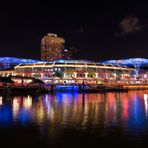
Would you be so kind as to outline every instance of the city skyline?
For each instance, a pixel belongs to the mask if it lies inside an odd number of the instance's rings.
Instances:
[[[48,147],[57,148],[62,148],[111,147],[139,147],[139,148],[148,146],[148,59],[148,4],[135,1],[120,1],[116,2],[108,1],[84,1],[71,1],[29,0],[2,0],[0,3],[0,131],[1,147],[8,148],[12,147],[39,148],[44,148]]]
[[[86,3],[85,5],[79,4],[80,5],[72,4],[52,4],[47,1],[44,2],[38,1],[35,6],[34,3],[20,2],[10,2],[6,1],[1,3],[0,10],[0,16],[1,20],[0,29],[0,56],[7,56],[25,58],[40,59],[40,41],[42,37],[50,32],[55,33],[62,37],[66,40],[66,49],[71,49],[75,53],[74,59],[84,59],[98,61],[109,59],[121,59],[139,57],[147,58],[148,50],[147,38],[148,34],[148,30],[147,23],[148,25],[147,13],[148,11],[146,5],[143,3],[140,4],[135,2],[134,4],[129,2],[128,4],[108,3],[103,2],[98,5],[91,4],[89,5]]]

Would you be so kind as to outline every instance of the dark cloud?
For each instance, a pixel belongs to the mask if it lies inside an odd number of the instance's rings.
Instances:
[[[126,18],[122,19],[119,25],[120,29],[120,32],[119,32],[114,35],[118,36],[122,36],[133,33],[137,32],[143,29],[144,26],[142,25],[138,17],[134,16],[127,16],[129,17],[124,17]]]

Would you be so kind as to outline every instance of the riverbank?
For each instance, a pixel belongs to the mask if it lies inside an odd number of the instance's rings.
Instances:
[[[135,84],[133,85],[123,85],[123,89],[134,90],[143,90],[148,89],[148,84]]]
[[[0,93],[3,95],[26,95],[24,94],[31,95],[36,95],[34,94],[38,95],[48,93],[48,90],[46,88],[42,87],[26,87],[22,86],[16,87],[10,86],[12,87],[0,87]]]
[[[49,87],[42,85],[44,86],[29,87],[31,86],[21,86],[17,87],[11,86],[0,87],[0,93],[4,95],[23,95],[27,94],[32,95],[39,95],[47,93],[59,92],[72,92],[76,91],[82,93],[98,93],[115,92],[127,92],[129,90],[144,90],[148,89],[148,85],[144,85],[136,84],[134,85],[98,85],[91,87],[86,86],[88,85],[61,85],[47,86]]]
[[[48,89],[49,90],[51,91],[49,92],[62,92],[66,91],[67,92],[71,92],[76,91],[82,93],[80,92],[89,93],[98,93],[113,92],[124,91],[128,91],[128,89],[126,88],[121,87],[123,86],[113,86],[107,85],[109,86],[105,85],[95,85],[90,87],[89,85],[51,85],[53,86],[49,86]]]
[[[83,85],[53,85],[48,88],[51,91],[49,92],[64,91],[72,91],[85,92],[85,93],[89,92],[96,93],[94,92],[99,93],[100,91],[100,93],[104,92],[102,93],[109,92],[127,92],[129,90],[144,90],[148,89],[148,84],[142,85],[144,84],[138,84],[122,85],[112,85],[108,84],[102,85],[95,85],[90,87],[89,85],[85,85],[81,84]]]

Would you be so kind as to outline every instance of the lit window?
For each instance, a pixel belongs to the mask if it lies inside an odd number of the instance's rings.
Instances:
[[[144,78],[147,78],[147,74],[144,74]]]

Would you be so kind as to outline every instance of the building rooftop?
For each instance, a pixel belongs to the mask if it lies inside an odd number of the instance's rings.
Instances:
[[[24,68],[29,67],[27,68],[32,67],[57,67],[55,66],[60,67],[79,67],[83,68],[81,67],[90,68],[98,68],[96,67],[100,68],[113,69],[125,69],[130,70],[128,69],[134,70],[134,69],[126,67],[127,66],[121,65],[123,66],[119,65],[108,64],[98,63],[93,62],[95,61],[79,60],[67,60],[61,59],[63,60],[55,60],[47,62],[30,63],[29,63],[16,65],[18,66],[14,67],[17,68]]]
[[[28,59],[21,58],[9,57],[0,57],[0,70],[5,69],[13,69],[14,67],[15,66],[21,63],[24,64],[29,63],[33,63],[44,62],[40,60]]]
[[[128,58],[130,59],[125,59],[113,60],[109,60],[101,62],[102,63],[107,64],[120,65],[133,66],[138,65],[145,66],[143,65],[148,65],[148,59],[144,58]]]
[[[0,57],[0,62],[3,63],[11,63],[9,64],[18,63],[18,64],[21,63],[34,63],[41,62],[41,60],[27,59],[22,58],[8,57]]]

